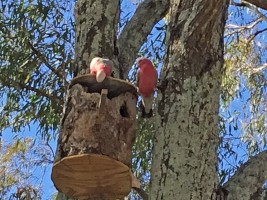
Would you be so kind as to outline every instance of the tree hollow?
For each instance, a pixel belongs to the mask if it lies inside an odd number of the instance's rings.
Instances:
[[[136,119],[136,110],[137,92],[136,87],[129,82],[114,78],[108,77],[101,83],[97,83],[94,75],[82,75],[73,79],[70,84],[63,112],[58,142],[57,150],[52,171],[52,179],[58,190],[71,197],[84,198],[108,199],[113,198],[122,198],[130,192],[131,186],[131,178],[130,174],[131,164],[132,147],[135,139]]]

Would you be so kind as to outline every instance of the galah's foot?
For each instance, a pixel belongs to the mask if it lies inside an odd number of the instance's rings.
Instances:
[[[145,109],[142,103],[141,104],[140,106],[141,110],[141,114],[142,112],[141,117],[144,118],[151,118],[153,116],[153,112],[151,108],[148,114],[147,112],[146,114]]]

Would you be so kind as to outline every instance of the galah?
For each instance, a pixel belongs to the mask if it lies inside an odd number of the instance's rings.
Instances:
[[[111,60],[102,58],[100,57],[96,57],[94,58],[93,58],[90,64],[90,74],[96,75],[96,81],[98,82],[102,82],[105,78],[107,76],[111,76],[112,69],[113,65],[113,62]]]
[[[139,68],[139,70],[137,74],[137,83],[138,91],[141,95],[142,99],[142,102],[144,109],[143,117],[148,116],[146,117],[151,117],[152,115],[152,106],[154,97],[154,93],[157,83],[157,72],[151,61],[147,58],[142,57],[137,59],[137,64]]]

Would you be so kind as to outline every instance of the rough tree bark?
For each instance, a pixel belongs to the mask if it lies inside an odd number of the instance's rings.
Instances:
[[[218,186],[217,161],[217,150],[219,143],[218,124],[219,99],[223,61],[223,33],[228,0],[189,0],[185,1],[171,0],[169,32],[169,41],[165,65],[161,73],[161,82],[159,88],[158,99],[157,122],[158,130],[155,135],[154,144],[152,170],[152,186],[150,194],[150,199],[156,200],[162,199],[166,200],[181,199],[185,200],[198,199],[208,200],[216,198],[216,191]]]
[[[117,25],[119,21],[120,1],[118,0],[109,1],[97,0],[81,0],[76,2],[75,7],[76,36],[75,45],[76,61],[77,69],[80,73],[84,74],[89,66],[92,58],[98,56],[108,58],[114,60],[114,56],[118,56],[118,51],[116,45],[116,37]]]
[[[259,200],[264,198],[261,198],[264,194],[265,193],[263,188],[262,187],[265,182],[266,182],[267,178],[267,152],[266,150],[249,159],[247,162],[240,166],[240,167],[234,175],[224,184],[224,188],[228,191],[228,199],[231,200],[241,199],[244,200]],[[264,199],[266,199],[266,195]]]

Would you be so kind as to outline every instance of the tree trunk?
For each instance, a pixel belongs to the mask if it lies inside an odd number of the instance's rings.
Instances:
[[[171,2],[169,31],[169,42],[167,46],[167,56],[164,67],[161,73],[161,80],[159,88],[157,118],[158,131],[155,135],[154,140],[153,160],[152,167],[152,184],[150,195],[150,200],[162,199],[166,200],[171,199],[200,199],[207,200],[216,198],[216,192],[218,184],[217,163],[217,150],[219,143],[218,119],[220,90],[223,61],[223,33],[228,0],[187,0],[185,1],[173,0]]]
[[[76,38],[75,43],[76,63],[78,72],[84,74],[89,66],[92,59],[97,56],[110,59],[114,61],[117,60],[118,50],[116,45],[117,29],[117,25],[119,21],[120,1],[118,0],[107,1],[101,0],[78,0],[75,5]],[[118,67],[115,71],[117,77],[119,77],[119,72]]]

